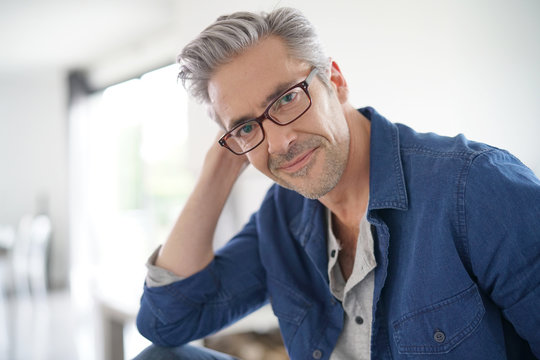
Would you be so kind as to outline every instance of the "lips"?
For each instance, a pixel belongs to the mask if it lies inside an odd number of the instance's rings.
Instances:
[[[314,153],[317,149],[318,148],[313,148],[306,152],[301,154],[292,161],[288,163],[282,165],[278,167],[278,170],[283,171],[289,173],[294,173],[301,169],[306,165],[307,165],[312,158]]]

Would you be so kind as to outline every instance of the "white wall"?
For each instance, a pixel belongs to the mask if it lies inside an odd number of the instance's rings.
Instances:
[[[52,248],[52,286],[58,286],[64,284],[67,267],[68,226],[67,193],[67,120],[66,114],[67,94],[64,73],[58,70],[40,69],[40,71],[26,70],[18,72],[0,73],[0,223],[15,226],[24,214],[46,211],[50,214],[54,228]]]

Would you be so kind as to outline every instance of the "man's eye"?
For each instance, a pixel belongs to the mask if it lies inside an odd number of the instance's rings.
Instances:
[[[253,129],[253,125],[251,124],[247,124],[242,127],[241,126],[240,133],[243,134],[249,134]]]
[[[287,105],[289,103],[294,100],[297,94],[294,92],[289,92],[281,98],[278,102],[278,107],[281,106]]]
[[[234,134],[237,137],[246,137],[250,135],[253,135],[257,128],[258,124],[254,122],[249,122],[245,124],[237,128],[237,129]]]

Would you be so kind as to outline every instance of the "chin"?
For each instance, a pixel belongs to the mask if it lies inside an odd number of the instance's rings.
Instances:
[[[316,176],[308,176],[308,174],[303,174],[303,176],[294,176],[289,180],[282,177],[272,177],[273,180],[281,186],[288,189],[296,192],[306,198],[313,199],[318,199],[329,193],[329,192],[335,188],[341,176],[341,172],[335,172],[339,169],[330,169],[332,170]]]
[[[296,192],[306,198],[316,200],[322,197],[330,192],[336,185],[330,186],[328,184],[317,184],[320,186],[315,187],[308,184],[303,184],[304,186],[300,185],[296,185],[283,181],[279,181],[278,184],[283,187]]]
[[[317,200],[329,193],[333,188],[333,187],[329,189],[323,188],[325,189],[316,189],[302,190],[296,191],[300,194],[305,197],[309,199]]]

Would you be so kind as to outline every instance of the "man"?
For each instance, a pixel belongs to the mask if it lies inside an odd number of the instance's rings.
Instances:
[[[217,145],[208,150],[199,181],[165,244],[152,256],[137,322],[140,332],[155,343],[139,357],[227,358],[183,345],[223,328],[269,301],[280,325],[283,340],[292,359],[396,359],[431,358],[458,359],[529,359],[540,354],[540,182],[533,173],[507,152],[457,136],[453,138],[417,133],[405,126],[392,124],[370,107],[358,110],[348,103],[348,86],[337,64],[325,57],[311,24],[296,10],[283,8],[266,15],[238,13],[220,18],[183,49],[180,59],[182,79],[192,94],[207,104],[213,117],[224,130]],[[218,217],[237,177],[249,162],[275,182],[258,210],[240,233],[214,255],[212,240]]]

